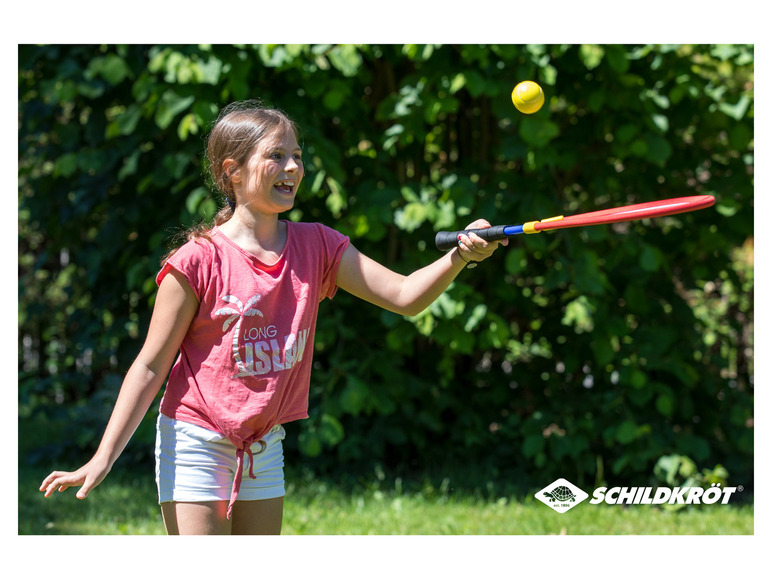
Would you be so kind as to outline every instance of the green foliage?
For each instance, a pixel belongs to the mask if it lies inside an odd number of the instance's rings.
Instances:
[[[674,455],[669,455],[659,458],[653,472],[659,481],[673,487],[679,486],[683,487],[702,486],[706,488],[714,484],[726,485],[729,474],[723,466],[717,465],[712,469],[704,469],[700,472],[693,460],[686,456]]]
[[[694,461],[687,456],[674,454],[660,457],[654,468],[654,474],[658,481],[671,487],[700,487],[707,489],[713,486],[719,487],[725,487],[730,476],[729,472],[722,465],[718,464],[712,469],[704,469],[700,472]],[[696,506],[695,505],[675,504],[663,504],[661,508],[674,511]]]
[[[581,483],[603,476],[632,481],[648,476],[659,457],[673,453],[723,465],[746,487],[753,481],[753,47],[744,45],[292,45],[80,46],[19,46],[19,335],[20,407],[28,414],[71,425],[67,440],[87,452],[96,442],[121,377],[138,351],[149,318],[159,261],[177,230],[212,216],[221,202],[203,178],[202,140],[218,109],[232,100],[259,97],[291,113],[303,130],[307,177],[291,219],[324,222],[347,234],[360,250],[395,270],[408,273],[438,257],[431,241],[437,230],[462,227],[479,216],[495,223],[514,223],[670,197],[712,193],[716,208],[657,220],[522,236],[474,271],[464,271],[439,301],[413,319],[383,312],[342,293],[323,305],[318,326],[310,417],[288,441],[288,455],[301,452],[317,470],[364,467],[376,462],[413,468],[471,456],[491,476],[515,476],[525,484],[542,485],[560,475]],[[513,86],[524,78],[540,82],[548,99],[543,109],[530,117],[517,113],[508,98]],[[136,441],[147,454],[153,424]],[[47,451],[64,452],[60,438]]]

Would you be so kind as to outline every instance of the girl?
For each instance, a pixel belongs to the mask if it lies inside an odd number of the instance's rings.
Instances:
[[[98,450],[89,462],[74,472],[52,472],[39,486],[46,497],[72,486],[80,486],[76,496],[82,500],[104,479],[142,419],[169,373],[158,421],[156,449],[156,478],[165,528],[168,534],[279,534],[282,522],[284,487],[282,442],[285,422],[306,418],[315,326],[319,301],[333,297],[338,287],[373,304],[403,315],[415,315],[434,302],[463,268],[490,257],[500,242],[487,242],[473,234],[459,237],[458,247],[431,264],[405,277],[362,255],[345,236],[323,225],[282,221],[278,215],[291,209],[304,174],[297,128],[285,114],[252,101],[230,105],[221,112],[207,140],[207,154],[212,177],[227,201],[211,229],[192,229],[187,242],[165,259],[157,279],[159,288],[146,340],[124,381]],[[477,220],[467,228],[489,227],[487,221]]]

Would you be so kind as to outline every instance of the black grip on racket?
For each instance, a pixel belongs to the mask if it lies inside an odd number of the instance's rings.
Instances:
[[[438,249],[444,251],[449,250],[456,246],[458,242],[458,236],[462,234],[467,235],[473,232],[486,241],[493,241],[503,239],[507,237],[503,230],[508,226],[502,225],[500,226],[494,226],[489,228],[479,229],[464,230],[452,232],[444,231],[438,232],[435,237],[435,243]]]

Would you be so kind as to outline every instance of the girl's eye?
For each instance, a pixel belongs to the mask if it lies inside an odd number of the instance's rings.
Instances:
[[[280,160],[284,158],[284,157],[283,153],[279,152],[271,152],[273,153],[269,153],[268,157],[273,160]],[[302,154],[298,153],[294,154],[293,155],[293,159],[297,162],[302,162]]]

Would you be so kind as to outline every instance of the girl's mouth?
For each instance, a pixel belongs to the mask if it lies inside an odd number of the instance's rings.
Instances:
[[[274,186],[279,192],[285,195],[289,195],[293,193],[295,189],[296,185],[295,181],[291,181],[283,181],[277,182]]]

